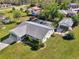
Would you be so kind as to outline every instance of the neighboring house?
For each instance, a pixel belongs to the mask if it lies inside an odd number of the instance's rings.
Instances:
[[[64,15],[71,14],[69,15],[73,16],[77,15],[77,12],[71,9],[67,9],[69,10],[58,10],[58,12]]]
[[[59,22],[59,27],[58,25],[57,32],[59,32],[64,33],[69,30],[72,30],[73,22],[74,21],[70,18],[65,18]]]
[[[33,22],[29,22],[31,21],[27,22],[26,22],[22,24],[10,31],[10,35],[16,37],[16,40],[23,40],[26,36],[30,36],[34,39],[35,37],[35,39],[39,39],[42,43],[46,42],[47,39],[53,34],[54,30],[53,28],[45,25],[40,24]]]
[[[9,19],[5,19],[1,21],[4,23],[7,24],[11,22]]]
[[[11,4],[0,4],[0,8],[2,8],[13,7],[13,5]]]
[[[70,14],[73,16],[73,15],[77,15],[77,12],[79,12],[79,5],[75,3],[72,3],[68,5],[70,7],[68,8],[70,9],[66,10],[61,9],[63,10],[57,10],[62,14],[67,14],[65,15]]]
[[[4,23],[7,24],[11,22],[8,18],[4,16],[0,16],[0,20]]]
[[[69,6],[69,7],[72,11],[79,12],[79,5],[75,3],[71,3]]]
[[[10,19],[9,19],[5,17],[5,18],[2,19],[2,22],[5,24],[9,24],[11,22]]]

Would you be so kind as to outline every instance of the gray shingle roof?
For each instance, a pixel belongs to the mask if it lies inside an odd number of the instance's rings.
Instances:
[[[26,33],[26,25],[24,25],[20,27],[21,26],[19,26],[11,30],[10,32],[15,35],[19,37],[21,37],[25,35]]]

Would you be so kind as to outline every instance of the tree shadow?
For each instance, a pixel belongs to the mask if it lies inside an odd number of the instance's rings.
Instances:
[[[30,50],[37,51],[33,48],[34,44],[32,42],[24,40],[20,41],[26,46],[27,45],[32,49]]]
[[[61,37],[65,40],[74,40],[75,38],[73,34],[66,34],[68,35]]]

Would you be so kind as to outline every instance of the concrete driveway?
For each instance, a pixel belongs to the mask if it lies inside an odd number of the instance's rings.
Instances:
[[[16,41],[14,40],[15,38],[11,36],[9,38],[4,40],[5,41],[0,42],[0,51],[8,46],[12,43]]]

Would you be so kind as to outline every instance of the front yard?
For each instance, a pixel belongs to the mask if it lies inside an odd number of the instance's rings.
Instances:
[[[46,45],[47,45],[45,49],[36,51],[32,51],[31,48],[30,46],[29,48],[29,46],[22,43],[18,43],[11,45],[5,49],[0,52],[0,59],[79,59],[79,26],[78,26],[76,27],[75,27],[73,31],[74,33],[75,39],[73,40],[65,40],[61,38],[63,37],[56,35],[54,36],[56,37],[52,37],[49,39],[48,40],[46,43]]]

